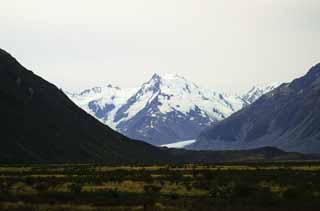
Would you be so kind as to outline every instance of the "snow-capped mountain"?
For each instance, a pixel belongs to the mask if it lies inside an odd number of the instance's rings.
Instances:
[[[212,126],[201,133],[194,144],[186,147],[190,149],[201,150],[237,150],[250,149],[264,147],[275,147],[289,152],[316,153],[320,153],[320,63],[311,68],[306,75],[296,79],[289,83],[285,83],[267,94],[261,97],[251,105],[228,118]]]
[[[256,88],[243,96],[222,94],[206,89],[202,88],[180,76],[169,74],[160,75],[155,73],[151,79],[139,88],[131,89],[122,89],[109,85],[105,87],[98,87],[84,91],[79,94],[73,94],[67,93],[74,102],[102,122],[133,139],[143,140],[154,145],[161,145],[173,143],[178,141],[193,140],[206,128],[215,122],[222,120],[251,103],[260,96],[269,91],[270,87],[264,88]]]
[[[251,89],[244,95],[243,95],[242,99],[249,104],[252,104],[254,102],[263,95],[273,90],[281,85],[281,83],[272,83],[274,84],[266,85],[267,84],[261,85],[257,85],[255,86]]]
[[[138,90],[134,88],[130,89],[122,89],[118,87],[115,87],[111,85],[107,85],[106,87],[96,87],[89,89],[85,90],[78,94],[75,94],[67,92],[66,93],[77,105],[102,122],[116,130],[116,126],[114,121],[114,117],[116,113],[127,101],[127,100]]]

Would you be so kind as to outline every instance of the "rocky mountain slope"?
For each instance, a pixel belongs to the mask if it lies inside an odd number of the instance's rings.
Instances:
[[[195,144],[188,146],[192,149],[211,149],[215,150],[236,149],[247,149],[268,146],[277,147],[284,150],[291,151],[313,153],[320,153],[320,63],[310,69],[306,75],[288,84],[284,84],[260,98],[254,103],[224,120],[214,125],[210,128],[202,133]]]
[[[228,95],[215,92],[202,88],[182,77],[177,75],[167,74],[162,75],[156,74],[147,82],[140,87],[133,89],[122,89],[109,85],[105,87],[98,87],[84,91],[78,94],[74,94],[68,93],[69,97],[78,105],[82,108],[105,124],[109,126],[131,138],[142,140],[155,145],[160,145],[194,139],[206,128],[213,123],[222,120],[249,104],[253,102],[262,95],[276,87],[277,85],[262,87],[255,87],[244,95]]]
[[[0,113],[1,119],[0,126],[1,130],[0,145],[0,162],[8,162],[12,163],[21,162],[53,162],[57,163],[64,162],[96,162],[105,163],[154,162],[166,160],[168,155],[161,150],[154,147],[143,142],[133,141],[114,131],[101,123],[74,104],[63,92],[53,85],[39,77],[19,64],[14,58],[4,51],[0,49]]]
[[[231,152],[189,151],[154,147],[146,143],[129,139],[107,127],[78,107],[58,88],[26,69],[15,60],[11,55],[0,49],[0,114],[1,118],[0,125],[1,130],[0,145],[0,163],[89,163],[112,164],[147,164],[170,163],[200,163],[230,161],[268,160],[279,159],[285,160],[292,159],[309,159],[308,156],[295,153],[288,153],[272,148],[265,148],[241,152]]]
[[[272,83],[274,84],[266,85],[257,85],[253,87],[248,92],[241,96],[241,98],[245,101],[247,105],[249,105],[253,103],[257,100],[263,95],[269,92],[273,91],[273,90],[281,85],[281,83]]]

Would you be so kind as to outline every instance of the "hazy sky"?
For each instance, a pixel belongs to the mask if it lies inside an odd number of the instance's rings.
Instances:
[[[137,86],[149,79],[153,73],[175,73],[183,76],[200,85],[220,91],[243,91],[255,84],[288,81],[305,73],[309,67],[320,61],[320,0],[314,0],[119,0],[1,0],[0,13],[0,47],[10,52],[25,66],[62,88],[70,90],[76,90],[109,83],[123,87]]]

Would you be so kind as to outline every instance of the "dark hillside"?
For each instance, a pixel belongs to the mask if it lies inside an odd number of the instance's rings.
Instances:
[[[78,107],[64,95],[64,93],[55,86],[44,80],[23,67],[14,58],[4,51],[0,49],[0,113],[1,119],[0,160],[6,162],[68,162],[105,162],[109,163],[132,162],[144,161],[149,162],[155,162],[159,159],[164,160],[167,158],[161,150],[144,143],[136,141],[132,141],[107,127],[96,120]]]

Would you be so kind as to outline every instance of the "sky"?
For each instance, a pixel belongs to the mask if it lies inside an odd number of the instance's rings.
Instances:
[[[197,84],[217,91],[232,92],[242,92],[257,84],[267,84],[277,82],[287,82],[306,73],[309,68],[320,61],[320,0],[151,0],[1,0],[0,15],[0,47],[12,54],[26,67],[65,90],[78,91],[91,87],[111,84],[126,88],[138,86],[150,79],[153,73],[169,73],[181,75]]]

